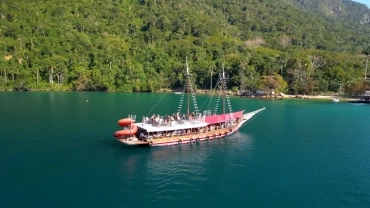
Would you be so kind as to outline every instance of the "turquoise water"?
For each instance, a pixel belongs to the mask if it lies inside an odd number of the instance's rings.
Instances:
[[[176,111],[179,95],[169,94],[138,94],[83,92],[2,92],[0,98],[0,207],[181,207],[367,207],[370,203],[370,105],[363,105],[312,100],[255,100],[232,98],[234,111],[244,108],[249,111],[265,106],[267,109],[233,135],[224,139],[196,144],[178,146],[143,148],[128,147],[118,142],[112,137],[112,133],[118,129],[117,120],[133,113],[140,117],[148,114],[160,99],[163,106],[158,105],[152,112],[163,114]],[[207,98],[202,95],[198,100],[199,107]]]

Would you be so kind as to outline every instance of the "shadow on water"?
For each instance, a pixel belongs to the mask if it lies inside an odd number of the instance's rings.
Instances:
[[[109,140],[103,139],[99,140],[98,143],[110,148],[115,149],[112,151],[121,151],[125,153],[122,155],[123,159],[128,156],[136,156],[140,157],[147,156],[149,160],[163,160],[161,161],[172,160],[187,157],[195,157],[206,154],[210,153],[214,154],[218,154],[218,151],[227,151],[234,150],[243,149],[243,151],[251,151],[253,148],[253,138],[247,134],[239,132],[237,132],[225,138],[215,139],[216,140],[203,141],[199,143],[190,143],[178,145],[164,146],[160,147],[140,146],[130,146],[123,144],[119,142],[114,139]]]

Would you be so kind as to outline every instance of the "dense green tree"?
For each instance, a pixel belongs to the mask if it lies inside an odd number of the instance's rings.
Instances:
[[[262,88],[268,95],[272,96],[273,94],[273,92],[286,92],[287,88],[287,83],[281,76],[281,75],[275,73],[271,75],[266,75],[262,76],[259,82],[259,86],[261,90]]]
[[[68,89],[78,90],[121,91],[157,91],[163,88],[178,88],[184,79],[185,57],[188,57],[190,67],[196,87],[209,89],[214,82],[223,65],[230,79],[229,88],[237,88],[241,86],[248,91],[261,87],[271,90],[301,93],[337,92],[343,89],[347,93],[358,90],[353,83],[367,75],[369,52],[363,49],[363,45],[369,45],[370,24],[361,24],[357,14],[365,14],[369,9],[359,4],[349,1],[314,0],[310,1],[290,0],[275,1],[271,0],[236,0],[222,1],[218,0],[188,1],[172,0],[108,1],[102,0],[78,2],[69,0],[57,1],[15,1],[5,0],[0,3],[0,88],[24,90]],[[282,88],[275,86],[276,82],[283,86],[284,80],[289,85]],[[360,51],[367,56],[364,64]],[[366,79],[362,86],[366,88]]]

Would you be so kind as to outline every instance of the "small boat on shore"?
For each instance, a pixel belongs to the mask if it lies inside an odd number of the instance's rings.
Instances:
[[[333,98],[332,101],[335,102],[339,102],[339,99],[337,98]]]
[[[363,103],[370,104],[370,91],[365,91],[365,93],[358,98],[360,99],[354,100],[348,101],[351,103]]]
[[[248,121],[265,109],[264,107],[251,112],[245,112],[245,110],[239,110],[235,112],[232,109],[230,99],[226,91],[226,84],[227,78],[223,69],[219,75],[219,79],[217,83],[217,87],[220,91],[218,94],[213,111],[210,109],[206,109],[201,113],[198,107],[190,79],[190,75],[188,64],[186,59],[186,84],[181,94],[180,102],[177,112],[163,116],[154,114],[150,117],[144,116],[141,122],[136,122],[136,115],[131,115],[127,118],[119,120],[118,125],[124,128],[116,132],[112,135],[119,141],[127,145],[148,146],[159,146],[178,145],[190,143],[195,143],[222,138],[230,135],[234,133]],[[187,104],[186,113],[182,112],[182,106]],[[190,101],[194,105],[192,111],[190,109]],[[218,109],[219,105],[222,105],[221,110]]]

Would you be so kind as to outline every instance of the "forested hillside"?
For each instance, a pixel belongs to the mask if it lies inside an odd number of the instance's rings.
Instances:
[[[211,73],[215,80],[223,62],[230,77],[229,87],[236,89],[240,87],[245,90],[262,89],[266,91],[276,91],[311,94],[343,92],[349,94],[359,93],[368,87],[366,65],[370,52],[370,25],[366,18],[370,11],[366,6],[347,0],[196,0],[83,0],[79,1],[65,0],[50,0],[20,1],[2,0],[0,6],[0,89],[31,90],[50,90],[147,91],[157,91],[162,88],[177,88],[183,79],[186,56],[197,88],[210,88]]]

